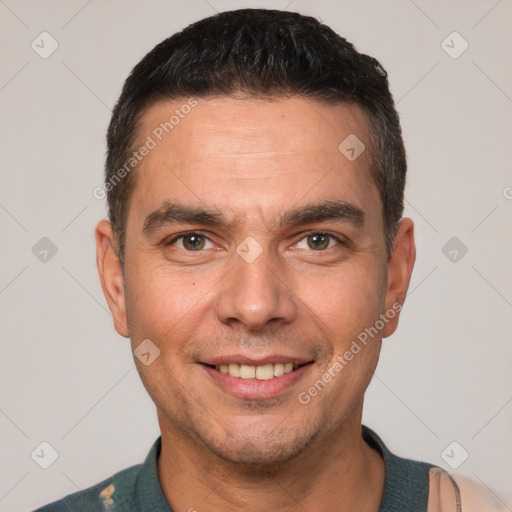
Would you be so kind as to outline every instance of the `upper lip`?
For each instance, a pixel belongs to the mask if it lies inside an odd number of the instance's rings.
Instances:
[[[308,363],[313,361],[312,359],[303,357],[282,355],[271,355],[255,358],[244,355],[231,354],[233,355],[217,356],[209,358],[199,362],[206,364],[216,366],[223,364],[241,364],[251,366],[261,366],[266,364],[289,363],[293,363],[299,365]]]

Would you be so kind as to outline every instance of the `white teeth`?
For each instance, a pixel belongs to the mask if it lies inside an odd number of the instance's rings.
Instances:
[[[266,365],[258,366],[256,369],[255,375],[257,380],[268,380],[274,377],[274,365],[272,364],[264,364]]]
[[[245,379],[254,379],[256,375],[256,366],[240,365],[240,373],[239,371],[240,378]]]
[[[278,363],[274,365],[274,376],[278,377],[284,374],[284,370],[285,366],[283,363]]]
[[[275,377],[279,377],[286,373],[290,373],[300,365],[292,363],[282,363],[270,364],[270,363],[258,366],[231,363],[230,365],[223,364],[215,366],[217,370],[224,374],[245,379],[269,380]]]
[[[228,367],[228,372],[230,376],[236,377],[240,377],[240,366],[237,364],[229,364]]]

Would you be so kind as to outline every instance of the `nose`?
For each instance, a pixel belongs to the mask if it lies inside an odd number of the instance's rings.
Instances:
[[[234,255],[234,266],[221,281],[218,288],[218,294],[215,301],[216,314],[219,321],[227,325],[243,324],[248,330],[259,331],[269,324],[276,326],[282,323],[290,323],[296,318],[297,309],[293,291],[286,281],[285,273],[279,267],[278,258],[271,255],[269,250],[265,249],[254,261],[248,262],[237,254]]]

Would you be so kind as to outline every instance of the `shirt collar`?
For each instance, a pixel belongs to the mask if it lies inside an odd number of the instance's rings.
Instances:
[[[434,465],[399,457],[391,453],[379,436],[369,428],[362,424],[362,435],[364,440],[383,457],[385,464],[385,484],[384,491],[379,512],[392,512],[398,510],[426,510],[429,486],[428,471]]]
[[[150,510],[153,512],[172,512],[163,492],[158,476],[157,465],[158,458],[161,450],[161,435],[153,444],[137,477],[135,484],[137,491],[136,493],[138,510]]]

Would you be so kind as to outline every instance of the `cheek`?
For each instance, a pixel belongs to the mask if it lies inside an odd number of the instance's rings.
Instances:
[[[384,302],[384,294],[378,273],[370,269],[366,269],[363,273],[359,268],[339,268],[321,279],[312,280],[305,283],[300,294],[303,301],[318,320],[319,325],[324,327],[325,332],[332,344],[347,343],[356,338],[360,332],[374,324],[383,308]],[[337,351],[341,347],[335,347]]]
[[[215,285],[215,280],[204,276],[185,275],[170,271],[168,267],[163,265],[137,276],[133,275],[129,281],[129,290],[127,301],[128,322],[131,327],[132,339],[135,343],[142,339],[149,338],[161,342],[170,338],[177,340],[181,339],[179,333],[192,324],[198,324],[194,319],[197,315],[204,302],[208,300],[208,291]],[[175,347],[177,343],[170,344]]]
[[[188,349],[202,324],[208,299],[208,291],[213,287],[215,282],[202,278],[170,272],[168,267],[162,265],[137,276],[131,275],[129,290],[127,297],[127,311],[131,334],[132,350],[135,350],[142,340],[148,339],[157,346],[160,352],[157,358],[148,366],[136,362],[143,383],[155,403],[164,410],[176,409],[177,405],[187,403],[187,395],[193,396],[195,387],[194,376],[189,375],[188,368],[190,361]]]

